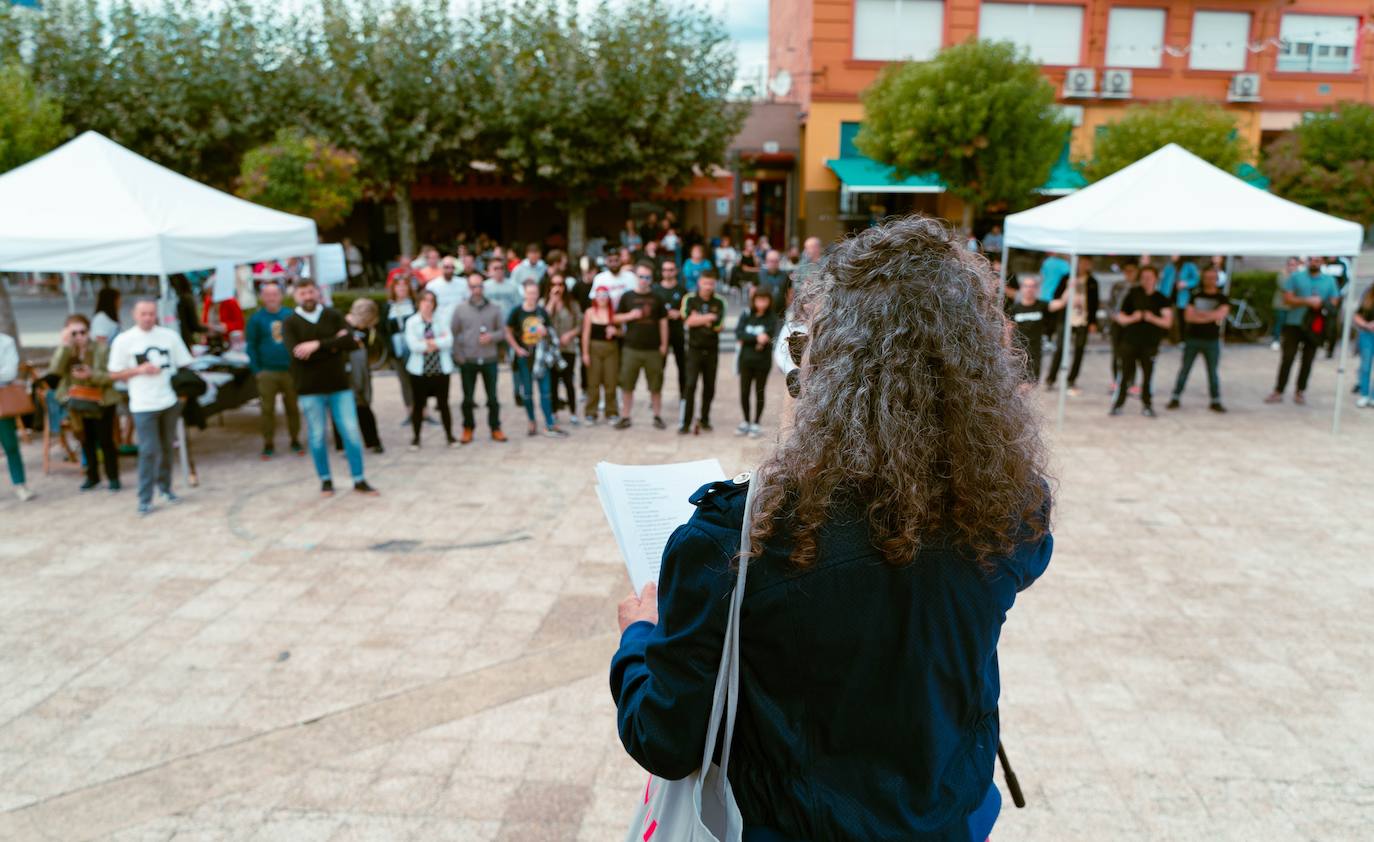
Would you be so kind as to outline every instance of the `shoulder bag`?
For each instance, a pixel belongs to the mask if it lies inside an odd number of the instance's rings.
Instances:
[[[739,650],[740,616],[751,546],[749,539],[757,481],[755,477],[748,490],[740,544],[738,576],[730,603],[729,616],[701,764],[698,770],[682,780],[674,781],[651,775],[625,842],[740,842],[743,830],[743,820],[731,790],[727,775],[739,690]],[[711,761],[723,719],[724,734],[719,767]]]
[[[0,418],[8,418],[29,415],[35,411],[28,384],[20,379],[8,384],[0,384]]]

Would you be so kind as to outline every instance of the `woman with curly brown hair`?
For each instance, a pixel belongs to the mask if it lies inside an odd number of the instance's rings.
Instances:
[[[1044,451],[1036,412],[1018,388],[1026,361],[1006,344],[1002,294],[985,260],[966,251],[939,222],[913,216],[872,228],[838,245],[793,302],[797,331],[788,341],[799,372],[790,382],[792,419],[752,481],[758,484],[750,537],[753,548],[740,619],[740,697],[728,773],[751,842],[846,840],[983,840],[1001,805],[992,778],[998,735],[997,640],[1016,595],[1046,570],[1052,547]],[[682,778],[699,765],[724,637],[748,480],[707,485],[691,497],[698,510],[668,541],[658,583],[620,605],[621,643],[610,672],[623,744],[640,765],[662,778]]]

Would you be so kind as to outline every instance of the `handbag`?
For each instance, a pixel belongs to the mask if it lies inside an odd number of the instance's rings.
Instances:
[[[740,544],[738,576],[732,596],[721,660],[718,670],[701,765],[697,771],[678,781],[650,776],[625,842],[740,842],[743,830],[743,820],[730,786],[727,775],[739,692],[739,652],[740,616],[751,546],[749,538],[757,482],[751,482],[748,490]],[[719,765],[712,763],[713,752],[723,719],[724,735]]]
[[[83,417],[99,417],[103,410],[102,403],[104,392],[102,388],[88,385],[73,385],[68,387],[68,410],[73,414]]]
[[[27,384],[21,381],[16,381],[8,384],[0,385],[0,418],[8,418],[29,415],[33,413],[35,409]]]

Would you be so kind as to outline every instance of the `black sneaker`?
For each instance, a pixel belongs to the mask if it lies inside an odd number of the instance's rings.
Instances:
[[[108,489],[111,492],[119,492],[122,488],[121,482],[117,480],[113,480],[109,482]]]
[[[365,481],[365,480],[361,480],[354,483],[354,488],[355,492],[369,496],[379,496],[380,492],[371,486]]]
[[[1152,418],[1156,416],[1156,414],[1151,406],[1144,406],[1141,413],[1143,416]]]
[[[617,430],[622,430],[629,429],[632,424],[630,417],[623,417],[617,420],[613,426]]]
[[[678,435],[689,435],[693,432],[690,427],[684,425],[677,430]]]
[[[1175,410],[1181,407],[1180,401],[1176,398],[1172,398],[1166,405],[1166,410]]]
[[[666,429],[666,425],[662,418],[658,416],[654,416],[653,421],[653,428],[660,430]]]
[[[1216,413],[1226,413],[1227,411],[1223,405],[1219,402],[1214,401],[1209,404],[1209,410]]]
[[[698,423],[698,429],[702,432],[712,432],[713,428],[708,420],[703,419]]]
[[[274,446],[268,445],[263,447],[260,456],[260,458],[264,461],[270,460],[274,455]]]
[[[327,497],[332,497],[334,494],[334,486],[331,480],[323,480],[321,484],[321,495]]]
[[[1122,411],[1121,407],[1113,406],[1109,411],[1109,416],[1117,416],[1121,415]]]
[[[290,443],[290,451],[296,456],[304,456],[306,451],[302,444],[296,440]]]
[[[91,490],[99,486],[100,484],[98,480],[85,480],[78,489],[83,492]]]

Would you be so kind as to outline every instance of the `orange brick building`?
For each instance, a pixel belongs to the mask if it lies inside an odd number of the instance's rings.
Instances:
[[[1297,122],[1304,111],[1346,100],[1374,101],[1370,77],[1370,3],[1353,0],[1289,0],[1285,3],[1250,0],[1045,0],[1035,3],[964,0],[770,0],[770,88],[775,98],[799,104],[802,124],[798,221],[801,234],[836,237],[879,214],[920,210],[958,220],[961,205],[934,180],[884,178],[882,167],[859,156],[851,141],[864,117],[859,95],[889,61],[930,59],[942,48],[976,37],[1014,41],[1038,61],[1075,123],[1071,144],[1073,158],[1089,155],[1095,131],[1130,104],[1190,95],[1220,102],[1236,114],[1239,129],[1253,150]],[[1068,180],[1052,178],[1045,191],[1051,194],[1071,189]],[[1058,176],[1072,175],[1061,165]]]

